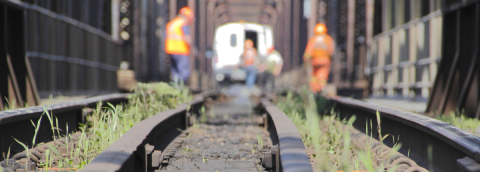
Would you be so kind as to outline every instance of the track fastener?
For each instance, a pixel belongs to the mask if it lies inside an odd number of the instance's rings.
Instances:
[[[467,156],[468,157],[460,158],[462,159],[457,159],[457,165],[460,169],[461,170],[467,172],[480,172],[480,164],[476,162],[476,161],[471,158]]]
[[[160,166],[163,160],[163,157],[161,153],[163,153],[159,150],[154,150],[154,152],[152,154],[152,163],[151,161],[152,167],[154,167],[156,168]]]
[[[278,147],[279,146],[275,145],[271,147],[270,151],[264,153],[262,159],[261,158],[262,166],[265,167],[267,169],[271,169],[272,171],[276,171],[278,162],[277,163],[278,151]]]

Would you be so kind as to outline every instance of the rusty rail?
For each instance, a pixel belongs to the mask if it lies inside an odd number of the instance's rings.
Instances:
[[[353,127],[363,132],[368,128],[369,132],[372,131],[373,137],[378,138],[376,112],[378,111],[381,117],[381,129],[383,135],[390,134],[394,136],[396,141],[399,138],[398,142],[402,143],[401,153],[405,155],[409,154],[411,159],[417,162],[418,165],[428,168],[432,164],[435,171],[473,171],[480,166],[480,138],[464,131],[447,123],[424,116],[379,105],[359,100],[341,97],[336,97],[329,100],[335,104],[336,111],[340,113],[340,119],[348,118],[354,115],[357,117]],[[385,144],[392,146],[394,143],[388,141],[392,140],[387,138]],[[368,127],[370,122],[372,122],[372,128]]]

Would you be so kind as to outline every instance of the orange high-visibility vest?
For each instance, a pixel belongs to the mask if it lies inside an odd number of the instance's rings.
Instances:
[[[246,48],[244,51],[244,65],[247,66],[254,65],[255,63],[256,58],[257,54],[256,49],[252,47],[253,48]]]
[[[182,18],[178,17],[176,17],[166,25],[166,31],[165,52],[168,54],[185,55],[189,55],[190,51],[190,49],[185,39],[185,34],[183,31],[183,26],[187,25],[188,24],[186,20]]]
[[[334,49],[334,43],[332,38],[327,34],[324,34],[320,35],[316,35],[311,38],[308,42],[305,52],[305,54],[306,54],[310,55],[312,59],[319,58],[329,58],[333,55]]]

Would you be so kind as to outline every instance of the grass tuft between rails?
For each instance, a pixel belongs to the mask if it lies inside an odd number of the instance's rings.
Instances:
[[[316,97],[305,89],[301,93],[295,93],[289,92],[286,97],[280,98],[277,102],[277,107],[285,113],[293,122],[297,127],[301,135],[314,170],[315,171],[368,171],[372,172],[381,171],[395,171],[396,167],[386,169],[386,164],[378,163],[375,153],[371,149],[369,145],[367,148],[360,148],[351,144],[350,135],[350,129],[355,120],[355,116],[347,120],[340,120],[338,116],[333,112],[333,108],[328,106],[326,98],[320,97]],[[397,151],[401,145],[396,145],[392,151]],[[377,114],[378,123],[380,123],[379,115]],[[385,135],[381,141],[390,135]]]
[[[439,115],[435,117],[437,119],[453,125],[465,131],[473,134],[479,137],[480,137],[480,119],[476,118],[467,117],[463,111],[461,113],[457,112],[456,114],[454,113],[449,114],[451,115]]]
[[[53,140],[64,139],[66,147],[67,154],[58,152],[59,147],[51,147],[46,149],[46,159],[41,162],[37,163],[39,168],[44,168],[44,171],[49,171],[52,167],[78,170],[84,167],[99,154],[118,139],[137,123],[154,115],[159,112],[174,108],[178,105],[190,101],[192,97],[188,89],[182,84],[172,84],[172,86],[165,83],[139,83],[134,93],[128,96],[128,104],[115,106],[109,103],[107,107],[103,107],[101,102],[97,103],[97,108],[87,118],[87,124],[81,124],[80,133],[77,141],[73,142],[70,135],[60,134],[65,132],[59,130],[58,121],[54,114],[45,110],[37,124],[32,123],[37,131],[43,115],[47,115],[54,136]],[[25,148],[28,156],[28,149],[33,147],[42,145],[43,143],[35,145],[35,141],[30,145],[16,141]]]
[[[110,108],[103,109],[98,106],[90,118],[90,127],[82,129],[82,136],[85,135],[85,137],[81,139],[78,151],[74,152],[75,156],[81,156],[82,160],[77,168],[82,168],[97,155],[103,150],[113,143],[137,123],[145,119],[154,115],[159,112],[174,108],[178,105],[185,103],[191,99],[191,95],[187,89],[180,85],[175,85],[172,87],[165,83],[147,84],[142,84],[140,83],[135,91],[135,94],[129,95],[129,103],[124,107],[120,105],[116,106],[110,105]],[[84,147],[83,151],[79,150],[80,147]]]

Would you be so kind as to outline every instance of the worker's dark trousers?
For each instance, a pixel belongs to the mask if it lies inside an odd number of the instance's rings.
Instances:
[[[272,91],[274,86],[274,80],[275,76],[269,72],[266,71],[259,74],[258,73],[257,80],[257,84],[261,86],[264,91]]]
[[[179,55],[171,54],[171,71],[172,79],[178,78],[178,80],[182,80],[185,83],[187,83],[189,77],[190,77],[189,58],[187,55]]]

